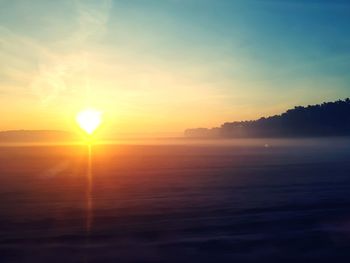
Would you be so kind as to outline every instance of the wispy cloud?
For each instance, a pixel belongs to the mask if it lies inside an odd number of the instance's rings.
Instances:
[[[78,26],[73,33],[63,36],[59,40],[49,41],[41,41],[31,36],[27,36],[18,33],[4,26],[0,27],[0,58],[7,63],[3,64],[0,69],[0,83],[10,82],[14,85],[11,93],[15,96],[19,96],[29,89],[32,91],[33,96],[37,97],[42,105],[48,105],[56,100],[56,98],[74,87],[70,86],[67,80],[71,78],[78,79],[84,78],[80,84],[85,83],[86,86],[88,75],[87,70],[89,63],[87,47],[105,32],[105,25],[108,21],[109,13],[112,4],[111,0],[105,0],[88,3],[84,1],[78,0],[74,1],[76,9],[76,19]],[[62,20],[62,26],[68,26],[64,24]]]

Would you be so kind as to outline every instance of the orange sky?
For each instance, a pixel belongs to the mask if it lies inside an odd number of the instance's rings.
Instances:
[[[103,112],[103,130],[108,134],[145,133],[149,134],[182,133],[185,128],[218,126],[227,121],[252,119],[280,113],[293,106],[317,103],[347,97],[349,78],[343,69],[347,67],[349,52],[343,48],[347,40],[345,32],[346,26],[340,21],[334,21],[335,29],[322,27],[329,13],[341,18],[343,9],[333,6],[318,5],[316,10],[312,4],[294,6],[275,3],[273,7],[266,1],[203,1],[200,5],[195,1],[142,1],[138,2],[101,0],[97,1],[64,0],[42,2],[26,2],[8,1],[0,5],[0,117],[0,130],[21,129],[55,129],[72,131],[76,129],[75,115],[84,108],[93,107]],[[294,21],[289,9],[299,12],[298,20]],[[284,34],[292,24],[295,31]],[[277,14],[285,14],[285,20],[281,21]]]

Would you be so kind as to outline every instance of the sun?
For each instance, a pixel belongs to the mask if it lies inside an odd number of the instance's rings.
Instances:
[[[102,120],[101,119],[101,112],[97,110],[93,109],[85,109],[77,114],[76,120],[81,129],[83,130],[90,135],[100,126]]]

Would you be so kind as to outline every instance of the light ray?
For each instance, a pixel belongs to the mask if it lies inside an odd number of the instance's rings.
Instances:
[[[93,145],[89,144],[87,145],[88,149],[87,169],[86,180],[87,178],[86,195],[86,232],[88,236],[90,234],[93,221],[93,210],[92,191],[93,182],[92,163],[92,146]]]

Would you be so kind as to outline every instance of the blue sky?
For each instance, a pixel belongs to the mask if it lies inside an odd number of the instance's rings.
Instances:
[[[157,0],[94,1],[65,0],[61,1],[0,1],[0,57],[4,63],[0,66],[0,100],[10,113],[0,129],[20,128],[43,128],[47,126],[60,127],[67,124],[76,111],[83,107],[92,105],[104,111],[109,118],[111,128],[132,132],[142,129],[148,132],[178,132],[188,127],[207,126],[216,126],[226,121],[249,119],[279,113],[292,106],[316,103],[348,97],[350,93],[348,70],[350,65],[350,3],[346,1],[246,0],[242,1],[224,0]],[[23,112],[31,117],[41,114],[44,120],[23,122]]]

